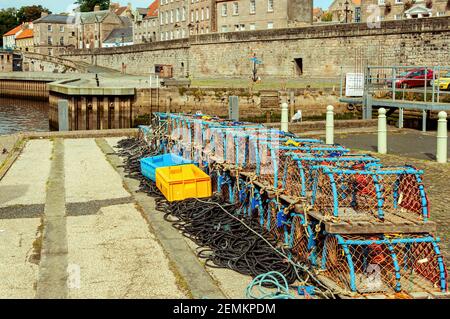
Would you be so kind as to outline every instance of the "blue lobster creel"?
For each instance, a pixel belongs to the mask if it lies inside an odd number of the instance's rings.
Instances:
[[[313,266],[317,266],[317,253],[318,249],[316,241],[316,235],[313,230],[315,225],[315,221],[307,221],[304,214],[293,213],[290,217],[287,228],[288,230],[286,235],[288,247],[290,248],[291,258],[296,261],[304,265]]]
[[[354,169],[326,166],[314,166],[311,202],[314,209],[325,215],[350,218],[364,215],[373,216],[383,220],[387,214],[394,214],[398,216],[411,216],[419,217],[425,222],[429,217],[428,200],[421,179],[423,172],[410,166],[392,167],[373,166],[365,169]]]
[[[320,265],[321,273],[331,279],[340,286],[345,289],[360,293],[381,292],[386,292],[390,293],[403,291],[410,292],[422,291],[425,289],[429,291],[447,292],[447,274],[438,243],[439,239],[426,234],[406,234],[402,236],[374,235],[345,235],[327,234],[320,259]]]
[[[287,157],[283,168],[282,187],[285,191],[286,195],[294,197],[302,196],[303,197],[310,197],[313,183],[313,171],[319,164],[323,165],[327,165],[345,168],[364,168],[380,166],[378,159],[368,155],[360,154],[354,154],[346,153],[341,156],[323,156],[319,154],[309,153],[297,153],[289,152],[285,154]]]

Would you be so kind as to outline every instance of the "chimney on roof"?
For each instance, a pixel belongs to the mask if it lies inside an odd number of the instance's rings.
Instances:
[[[100,11],[100,7],[98,4],[94,6],[94,12]]]
[[[41,11],[41,18],[48,16],[48,12],[43,11],[42,13]]]
[[[127,7],[130,11],[132,9],[132,5],[131,2],[128,2]]]

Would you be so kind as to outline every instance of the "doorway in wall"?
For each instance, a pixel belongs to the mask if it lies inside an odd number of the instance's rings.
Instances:
[[[301,75],[303,74],[303,62],[302,58],[294,58],[295,69],[296,75],[300,76]]]

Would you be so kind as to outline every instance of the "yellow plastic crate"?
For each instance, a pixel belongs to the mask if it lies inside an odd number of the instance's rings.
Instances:
[[[212,195],[211,186],[211,178],[194,164],[188,164],[184,165],[172,166],[156,168],[156,184],[159,190],[161,191],[168,201],[172,201],[183,200],[189,198],[198,198],[209,197]]]

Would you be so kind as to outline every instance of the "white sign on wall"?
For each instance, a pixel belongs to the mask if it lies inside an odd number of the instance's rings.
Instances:
[[[363,96],[364,86],[364,74],[362,73],[346,73],[346,76],[345,95],[349,97],[361,97]]]

